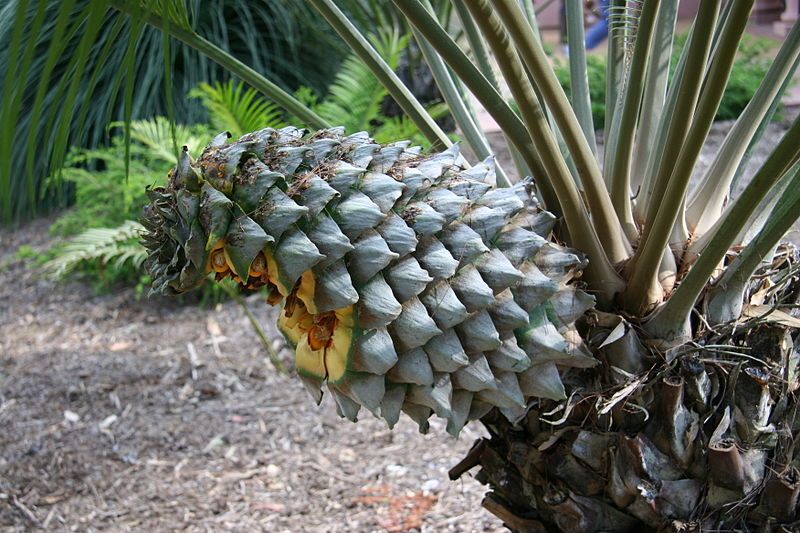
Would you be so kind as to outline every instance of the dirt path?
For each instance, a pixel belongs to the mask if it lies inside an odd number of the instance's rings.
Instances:
[[[445,435],[441,423],[433,420],[430,434],[422,437],[411,420],[403,419],[393,431],[367,413],[357,425],[338,418],[330,400],[316,407],[297,379],[275,374],[240,308],[232,302],[207,311],[161,299],[140,302],[129,289],[97,297],[82,283],[61,285],[37,278],[13,255],[20,245],[45,248],[47,221],[39,221],[19,230],[0,234],[0,531],[53,530],[108,531],[500,531],[500,523],[479,507],[484,489],[473,479],[449,483],[446,471],[466,453],[479,431],[468,427],[457,441]],[[247,301],[274,339],[279,339],[271,312],[256,297]]]

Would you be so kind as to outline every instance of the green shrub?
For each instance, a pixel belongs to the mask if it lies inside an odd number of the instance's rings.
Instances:
[[[136,252],[142,250],[132,224],[140,217],[142,206],[147,203],[146,187],[164,183],[167,168],[175,164],[175,154],[167,147],[172,146],[169,122],[161,116],[152,120],[134,121],[131,126],[130,160],[128,174],[126,178],[124,136],[120,130],[113,136],[109,147],[90,150],[73,150],[58,182],[69,182],[74,189],[76,201],[74,207],[61,214],[50,227],[50,235],[67,238],[58,241],[55,245],[35,258],[37,263],[44,263],[42,271],[55,277],[62,277],[75,272],[90,281],[98,291],[119,283],[144,287],[148,282],[140,267],[142,256]],[[209,138],[209,127],[190,127],[177,126],[175,131],[177,143],[187,145],[194,154],[201,149],[201,139]]]
[[[130,166],[126,179],[124,137],[121,131],[111,139],[110,147],[90,150],[73,150],[59,179],[71,183],[75,191],[75,206],[61,215],[50,228],[51,235],[66,237],[72,236],[91,228],[118,226],[127,220],[138,219],[142,206],[147,203],[145,187],[162,183],[166,174],[165,169],[175,164],[175,154],[168,147],[172,146],[169,122],[161,116],[153,120],[134,121],[131,126]],[[176,137],[179,145],[188,144],[192,153],[198,153],[202,139],[208,138],[210,130],[206,127],[187,127],[177,126]]]

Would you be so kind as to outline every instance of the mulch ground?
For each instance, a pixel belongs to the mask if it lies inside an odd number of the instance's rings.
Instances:
[[[46,219],[19,229],[0,234],[0,531],[52,530],[57,531],[500,531],[501,523],[479,507],[484,489],[472,478],[450,483],[446,471],[463,456],[480,433],[479,427],[467,428],[457,441],[445,434],[443,424],[433,421],[430,434],[423,436],[409,419],[403,419],[393,431],[366,412],[357,424],[338,418],[329,397],[317,407],[296,378],[276,373],[240,307],[231,302],[208,310],[163,299],[138,299],[131,289],[98,295],[80,281],[61,285],[38,277],[29,265],[13,255],[23,243],[40,250],[48,246]],[[272,312],[257,296],[246,301],[281,350]]]

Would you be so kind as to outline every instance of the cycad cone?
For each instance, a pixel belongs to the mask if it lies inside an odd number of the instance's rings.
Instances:
[[[403,410],[426,432],[431,414],[447,419],[447,430],[455,436],[468,420],[479,418],[496,406],[512,421],[523,415],[528,398],[564,398],[563,373],[568,367],[587,367],[596,363],[574,329],[573,322],[593,304],[592,298],[568,283],[583,265],[581,256],[548,240],[555,218],[538,207],[528,180],[507,188],[495,188],[491,159],[468,169],[456,146],[436,155],[423,155],[406,142],[378,146],[364,132],[345,137],[341,129],[324,130],[305,137],[300,129],[260,130],[229,144],[226,134],[216,137],[195,162],[186,154],[170,175],[170,186],[151,190],[143,222],[149,230],[144,242],[150,253],[147,264],[156,292],[179,293],[200,285],[213,270],[217,281],[228,276],[250,289],[267,286],[269,303],[282,303],[279,327],[296,351],[296,371],[318,402],[323,384],[331,391],[341,415],[355,421],[361,406],[393,426]]]

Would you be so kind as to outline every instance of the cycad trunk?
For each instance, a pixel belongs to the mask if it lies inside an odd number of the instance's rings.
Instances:
[[[608,348],[620,343],[620,349],[637,351],[633,332],[598,351],[603,366],[571,383],[573,393],[565,410],[548,401],[534,403],[525,420],[515,426],[492,413],[481,419],[492,437],[478,441],[469,456],[450,472],[453,479],[479,464],[478,480],[492,487],[483,504],[513,530],[578,532],[611,531],[797,531],[799,480],[794,443],[800,423],[797,419],[797,331],[784,316],[783,324],[756,319],[707,335],[703,341],[670,351],[667,362],[656,355],[643,371],[631,374],[615,371]],[[791,292],[796,300],[798,285]]]

